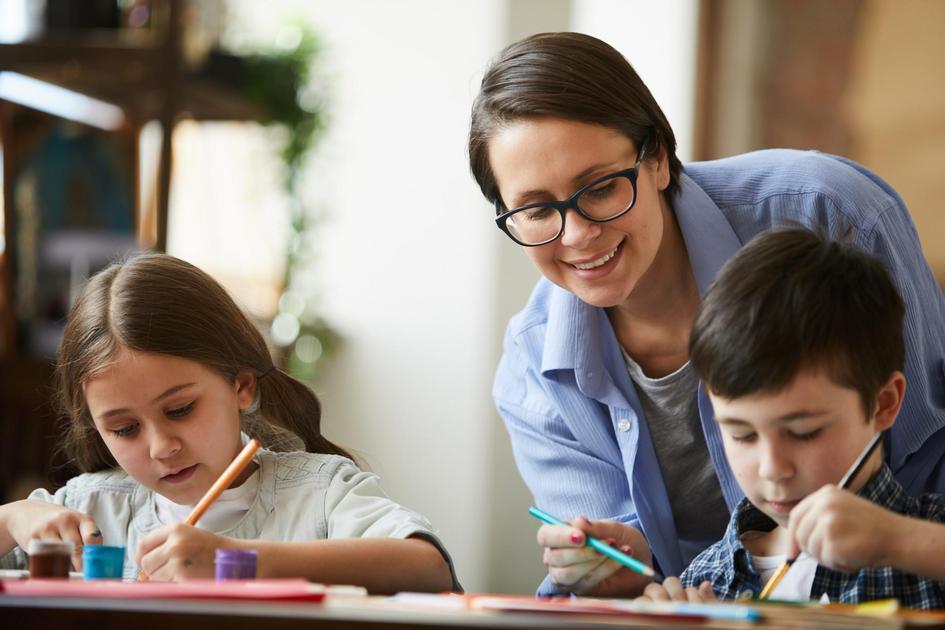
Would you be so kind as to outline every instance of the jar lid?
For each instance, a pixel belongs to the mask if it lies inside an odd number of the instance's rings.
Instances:
[[[83,545],[83,554],[84,558],[99,558],[113,560],[123,561],[125,548],[120,546],[111,546],[95,544],[93,545]]]
[[[218,562],[239,562],[237,563],[251,562],[255,563],[257,556],[256,550],[248,550],[228,548],[217,548],[215,554],[215,560]]]
[[[71,556],[74,550],[74,546],[72,542],[55,539],[32,539],[28,542],[27,549],[27,555],[44,555],[46,554]]]

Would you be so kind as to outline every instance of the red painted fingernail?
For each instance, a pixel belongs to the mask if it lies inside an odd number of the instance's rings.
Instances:
[[[633,555],[632,548],[628,545],[624,545],[621,549],[622,552],[628,555]]]
[[[582,541],[582,536],[578,533],[572,533],[571,535],[571,539],[572,543],[577,544],[581,543]]]
[[[616,539],[614,538],[608,538],[607,542],[611,547],[615,547],[616,545]]]

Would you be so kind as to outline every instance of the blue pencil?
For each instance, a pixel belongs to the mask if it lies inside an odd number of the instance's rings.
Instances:
[[[655,576],[655,572],[651,567],[596,538],[590,536],[586,536],[586,545],[627,567],[643,575],[650,576]],[[561,525],[568,526],[569,524],[532,505],[528,510],[530,514],[545,523],[552,525]]]

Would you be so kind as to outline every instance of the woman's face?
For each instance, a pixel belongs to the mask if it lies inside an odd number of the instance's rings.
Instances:
[[[635,205],[627,214],[607,223],[589,222],[572,210],[567,211],[564,233],[557,240],[542,246],[524,248],[526,253],[544,276],[589,304],[600,307],[610,307],[624,303],[645,278],[659,250],[669,209],[660,193],[669,183],[668,163],[662,153],[659,160],[647,159],[640,164]],[[638,147],[622,133],[608,127],[558,118],[544,117],[520,120],[499,128],[489,143],[488,154],[502,200],[508,209],[535,202],[566,199],[594,179],[633,166],[638,154]]]

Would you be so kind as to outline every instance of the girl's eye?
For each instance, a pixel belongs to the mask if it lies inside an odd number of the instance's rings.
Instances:
[[[175,418],[179,418],[188,415],[194,406],[194,401],[183,406],[176,408],[167,410],[165,415]]]
[[[120,438],[127,437],[131,436],[137,428],[137,423],[133,423],[131,424],[111,431],[115,436]]]
[[[752,434],[736,435],[731,435],[732,439],[737,442],[749,442],[754,440],[757,434],[751,433]]]

